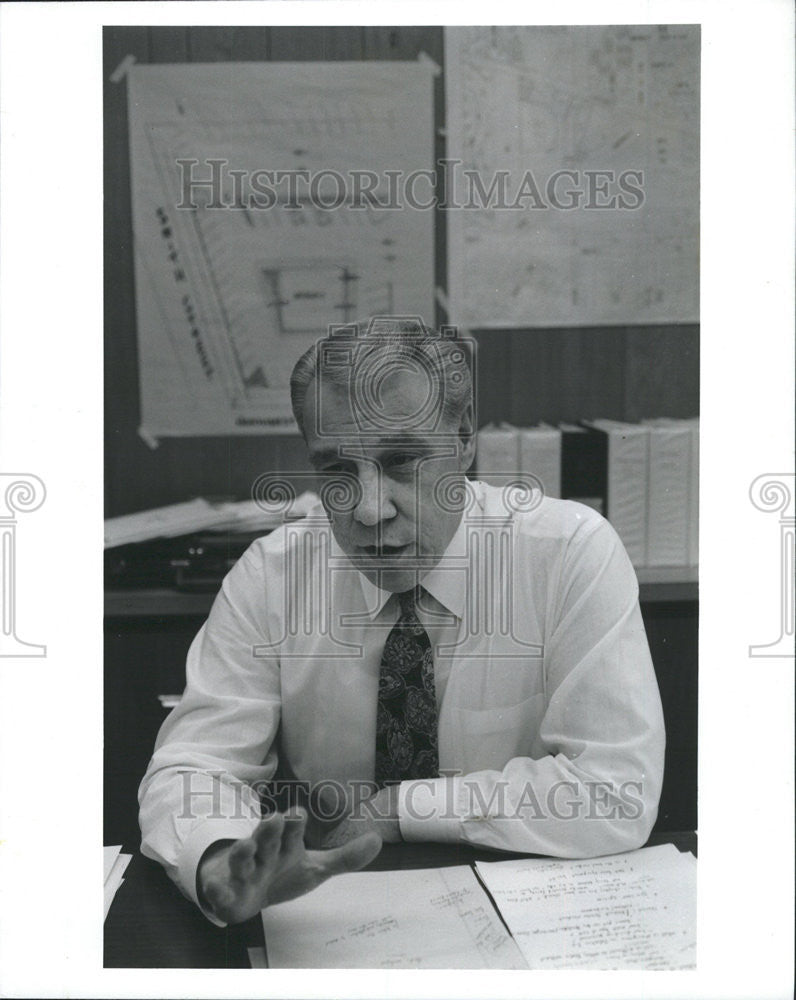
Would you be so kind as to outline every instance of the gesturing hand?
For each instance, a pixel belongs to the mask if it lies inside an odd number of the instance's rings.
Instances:
[[[297,810],[286,814],[274,813],[263,819],[250,837],[212,845],[203,856],[198,869],[197,880],[200,899],[209,906],[220,919],[228,923],[238,923],[255,915],[265,906],[295,898],[308,892],[333,875],[361,869],[377,855],[381,847],[381,838],[371,831],[330,850],[306,850],[304,843],[304,831],[307,819],[306,813]]]

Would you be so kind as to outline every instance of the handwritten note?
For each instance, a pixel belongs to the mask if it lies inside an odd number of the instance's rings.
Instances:
[[[680,854],[672,844],[602,858],[572,861],[533,859],[475,864],[478,874],[494,899],[530,969],[621,969],[682,970],[696,967],[695,914],[696,892],[696,859],[690,854]]]
[[[337,876],[302,898],[265,909],[262,915],[270,968],[382,968],[521,969],[527,967],[470,868],[462,866],[438,869],[355,873]]]

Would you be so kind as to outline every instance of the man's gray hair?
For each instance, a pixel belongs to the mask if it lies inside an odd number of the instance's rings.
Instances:
[[[307,392],[318,378],[331,383],[359,388],[376,374],[380,376],[408,368],[407,362],[416,369],[420,368],[438,391],[439,413],[452,421],[460,419],[473,395],[472,377],[468,363],[468,343],[452,336],[441,336],[417,317],[388,317],[380,316],[332,329],[327,337],[315,342],[296,362],[290,380],[291,403],[294,417],[305,439],[304,410]],[[330,364],[328,360],[330,350],[337,357],[351,358],[351,364]]]

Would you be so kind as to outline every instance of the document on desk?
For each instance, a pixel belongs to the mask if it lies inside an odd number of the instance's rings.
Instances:
[[[469,866],[433,869],[353,873],[336,876],[302,898],[265,909],[262,913],[269,967],[274,968],[366,968],[523,969],[527,966]]]
[[[133,855],[120,853],[122,846],[104,846],[103,851],[104,911],[104,918],[108,916],[109,909],[118,890],[124,881],[123,875]]]
[[[104,523],[104,544],[106,549],[161,538],[170,538],[201,531],[221,531],[238,532],[263,531],[278,528],[287,520],[296,520],[304,516],[320,502],[317,495],[308,490],[291,502],[256,500],[212,503],[201,498],[107,519]]]
[[[671,844],[607,857],[585,860],[526,859],[475,864],[479,876],[492,896],[530,969],[624,969],[679,970],[696,968],[696,860],[692,854],[682,854]]]
[[[169,505],[162,507],[107,519],[104,523],[104,544],[106,549],[122,545],[136,543],[162,537],[174,537],[196,531],[206,530],[227,520],[228,516],[221,505],[213,505],[201,497],[188,501]]]

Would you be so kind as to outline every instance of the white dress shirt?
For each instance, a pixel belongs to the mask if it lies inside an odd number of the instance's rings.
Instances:
[[[399,788],[399,824],[405,840],[445,841],[561,857],[589,857],[632,849],[644,844],[656,818],[663,774],[664,730],[660,700],[640,612],[636,575],[614,529],[592,509],[572,502],[546,499],[530,511],[515,512],[499,488],[470,482],[467,509],[441,562],[423,577],[418,613],[433,643],[441,778],[402,782]],[[352,566],[335,542],[321,508],[255,542],[226,577],[207,620],[189,649],[185,695],[163,724],[139,794],[143,854],[160,861],[188,897],[196,901],[196,867],[206,848],[217,840],[251,835],[261,813],[253,786],[267,784],[277,769],[276,733],[285,762],[296,777],[310,783],[371,781],[374,776],[376,712],[380,661],[386,638],[399,613],[397,597],[374,586]]]

